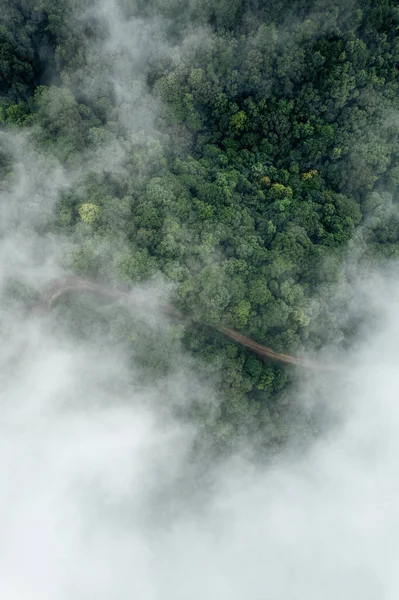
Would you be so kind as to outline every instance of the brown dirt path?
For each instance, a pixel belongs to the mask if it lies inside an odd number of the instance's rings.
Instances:
[[[118,290],[85,278],[74,276],[70,276],[55,281],[43,295],[41,301],[33,311],[37,314],[42,314],[51,310],[60,298],[71,292],[90,293],[116,300],[125,300],[135,304],[135,298],[131,293]],[[250,349],[261,357],[277,362],[299,366],[305,368],[326,371],[336,370],[336,366],[285,354],[276,352],[270,348],[262,345],[232,329],[221,325],[208,325],[241,345]],[[187,318],[170,307],[164,307],[164,313],[182,318]]]

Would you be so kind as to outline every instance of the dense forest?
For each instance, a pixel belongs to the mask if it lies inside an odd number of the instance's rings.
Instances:
[[[297,374],[295,368],[264,361],[206,325],[228,326],[279,352],[316,353],[332,345],[340,352],[349,346],[359,324],[346,316],[337,288],[349,289],[358,270],[399,258],[399,214],[397,210],[399,176],[399,9],[395,0],[218,0],[109,0],[0,0],[0,185],[3,193],[12,188],[17,176],[9,140],[23,138],[30,149],[61,169],[70,183],[61,190],[53,211],[37,223],[37,234],[56,243],[63,271],[128,289],[138,284],[166,290],[174,306],[198,322],[159,324],[149,332],[123,307],[100,306],[90,311],[84,300],[70,299],[56,309],[77,339],[103,327],[131,351],[144,379],[165,376],[177,357],[195,360],[202,378],[216,382],[220,402],[205,401],[200,394],[181,417],[196,421],[206,444],[220,450],[250,438],[258,452],[273,452],[299,431],[305,437],[317,434],[317,418],[296,406],[293,391]],[[12,291],[26,306],[35,301],[35,291],[23,284]]]

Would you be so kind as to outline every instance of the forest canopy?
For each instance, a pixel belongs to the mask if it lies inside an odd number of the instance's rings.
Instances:
[[[315,426],[311,418],[296,411],[288,392],[295,376],[294,369],[265,362],[207,327],[206,323],[229,326],[280,352],[315,352],[330,344],[349,345],[356,324],[340,320],[332,298],[338,281],[352,282],[347,258],[355,251],[357,264],[371,265],[399,258],[399,136],[399,8],[394,0],[273,1],[249,0],[122,0],[108,4],[87,0],[0,0],[0,126],[3,132],[23,132],[36,149],[71,174],[71,183],[60,195],[51,218],[40,224],[40,234],[64,244],[63,267],[70,272],[126,287],[159,278],[171,285],[174,306],[203,325],[171,326],[157,352],[152,351],[150,335],[141,352],[142,365],[151,373],[164,371],[181,345],[198,360],[204,375],[218,378],[222,404],[210,416],[198,405],[191,415],[216,447],[234,445],[241,436],[250,436],[256,446],[272,451],[302,427],[310,436]],[[129,344],[135,326],[116,311],[100,318]],[[0,171],[2,190],[13,183],[13,166],[5,144],[0,145]],[[78,178],[75,172],[84,162],[88,166]],[[75,305],[77,321],[84,309]]]

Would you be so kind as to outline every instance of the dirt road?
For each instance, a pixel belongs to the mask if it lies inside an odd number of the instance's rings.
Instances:
[[[34,311],[37,314],[42,314],[51,310],[59,299],[70,293],[89,293],[102,296],[110,299],[129,302],[129,304],[135,304],[135,298],[133,294],[112,288],[102,284],[80,277],[71,276],[56,280],[51,286],[43,295],[41,300]],[[264,359],[282,363],[294,365],[306,368],[325,371],[336,370],[333,365],[325,364],[310,360],[304,359],[291,355],[276,352],[270,348],[262,345],[232,329],[221,325],[206,325],[220,332],[241,345],[250,349]],[[188,318],[170,307],[165,306],[162,311],[166,314],[183,319]]]

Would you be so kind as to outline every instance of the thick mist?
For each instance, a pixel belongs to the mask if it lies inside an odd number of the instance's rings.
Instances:
[[[333,380],[324,381],[316,374],[298,392],[298,402],[312,397],[317,386],[323,389],[323,401],[339,407],[340,424],[302,456],[295,457],[289,450],[269,467],[257,467],[238,455],[209,470],[206,489],[190,475],[190,447],[197,432],[173,418],[170,408],[171,385],[142,386],[127,367],[123,352],[89,343],[71,344],[40,322],[14,320],[5,345],[22,344],[23,350],[10,362],[7,347],[2,347],[1,390],[1,536],[0,589],[7,598],[124,597],[135,593],[145,598],[321,598],[395,598],[397,593],[395,533],[399,524],[396,458],[398,450],[397,360],[397,312],[399,308],[399,287],[392,273],[370,282],[370,287],[358,289],[380,317],[358,341],[356,351]],[[173,403],[184,403],[195,383],[195,372],[176,373]],[[378,287],[381,297],[373,292]]]
[[[180,347],[181,330],[160,310],[174,288],[155,275],[149,283],[131,286],[132,297],[141,300],[127,309],[93,299],[71,299],[52,313],[40,316],[33,312],[47,283],[73,271],[80,241],[85,234],[100,275],[118,283],[118,258],[128,252],[128,241],[118,234],[118,221],[128,214],[123,200],[108,210],[115,213],[114,236],[106,243],[87,233],[87,222],[68,240],[48,226],[62,196],[78,188],[79,203],[85,202],[85,180],[90,173],[113,172],[133,197],[144,173],[163,168],[162,147],[174,142],[156,129],[163,106],[148,92],[142,73],[149,60],[161,64],[166,55],[178,62],[207,37],[206,29],[188,32],[175,48],[165,41],[159,19],[128,19],[113,1],[105,1],[82,10],[81,23],[95,16],[103,26],[103,41],[81,49],[86,59],[63,73],[63,84],[100,107],[105,92],[112,88],[115,104],[103,130],[91,128],[91,147],[77,154],[66,148],[38,147],[42,132],[35,125],[24,134],[1,131],[1,149],[12,161],[12,172],[3,181],[0,197],[0,329],[2,336],[0,351],[0,596],[8,600],[121,599],[135,597],[145,600],[320,600],[395,600],[399,593],[397,536],[399,527],[397,457],[399,452],[398,349],[399,274],[395,265],[378,272],[359,269],[351,290],[338,288],[330,301],[346,308],[336,321],[367,316],[348,352],[340,351],[336,372],[299,374],[292,393],[304,411],[320,410],[331,417],[318,440],[305,447],[293,443],[271,460],[250,461],[248,447],[213,461],[200,445],[205,432],[186,416],[196,404],[211,415],[220,411],[217,376],[204,374],[204,366]],[[75,110],[71,97],[52,95],[44,108],[55,121],[66,109]],[[170,349],[168,370],[159,370],[156,343]],[[128,161],[136,166],[130,182],[123,168]],[[117,333],[129,329],[133,350]],[[182,146],[191,144],[190,134],[182,130]],[[71,139],[77,136],[80,128],[71,129]]]

